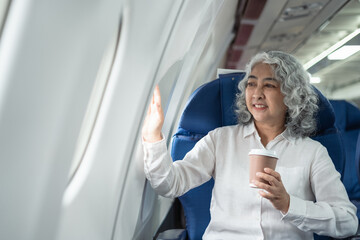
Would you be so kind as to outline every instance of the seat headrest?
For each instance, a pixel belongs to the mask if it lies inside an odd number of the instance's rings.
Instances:
[[[233,125],[237,124],[237,118],[235,112],[234,113],[236,95],[239,91],[237,85],[245,76],[245,72],[237,72],[239,73],[221,74],[218,79],[205,84],[200,87],[191,95],[180,120],[179,127],[193,133],[206,135],[210,131],[216,128],[223,126]],[[326,134],[334,131],[335,115],[332,107],[329,102],[318,89],[313,87],[319,98],[319,110],[316,116],[317,124],[316,134],[319,135]]]
[[[318,102],[319,109],[316,115],[317,126],[316,129],[316,135],[320,135],[325,134],[332,133],[335,131],[337,131],[335,127],[335,114],[333,109],[329,101],[317,88],[313,86],[313,88],[317,95],[318,95],[319,103]]]
[[[329,100],[332,105],[334,109],[335,115],[335,123],[337,127],[341,130],[345,131],[349,131],[355,129],[360,129],[360,109],[351,103],[345,100]]]
[[[193,92],[188,101],[179,123],[179,128],[185,129],[188,132],[206,135],[210,131],[218,127],[238,124],[234,110],[234,103],[236,95],[238,91],[237,85],[240,80],[244,77],[245,73],[239,72],[240,73],[235,73],[220,75],[219,78],[203,85]]]
[[[195,90],[189,99],[180,120],[179,124],[179,128],[182,128],[189,132],[194,133],[206,135],[210,131],[221,126],[221,118],[219,114],[221,110],[219,98],[219,80],[215,80],[204,85]]]

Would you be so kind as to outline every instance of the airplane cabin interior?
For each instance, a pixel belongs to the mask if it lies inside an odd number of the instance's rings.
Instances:
[[[175,199],[162,197],[153,190],[144,173],[141,129],[155,86],[159,85],[165,118],[162,132],[167,140],[166,144],[174,159],[182,159],[185,149],[176,145],[189,137],[188,131],[194,127],[192,117],[200,115],[202,123],[190,138],[198,140],[212,128],[236,124],[230,112],[237,84],[243,77],[246,64],[257,52],[278,50],[290,53],[298,59],[310,76],[310,80],[325,107],[317,119],[322,127],[314,138],[325,146],[333,146],[332,137],[336,135],[336,147],[327,147],[340,174],[350,200],[358,207],[357,218],[360,215],[360,0],[147,0],[99,0],[85,1],[1,0],[0,5],[0,239],[9,240],[95,240],[200,239],[191,231],[204,229],[207,225],[212,183],[200,191]],[[187,202],[195,202],[195,208],[205,208],[205,220],[196,220],[201,213],[191,213],[193,206]],[[192,104],[195,100],[212,107],[210,110]],[[314,239],[334,239],[327,236],[314,235]],[[360,239],[359,233],[347,239]]]

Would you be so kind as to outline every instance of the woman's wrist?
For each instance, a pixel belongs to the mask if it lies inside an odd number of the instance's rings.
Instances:
[[[281,211],[283,215],[286,215],[289,209],[290,203],[290,196],[287,192],[286,202],[283,209],[279,210]]]
[[[161,132],[160,133],[154,134],[147,134],[143,135],[143,139],[145,142],[152,143],[160,141],[163,139]]]

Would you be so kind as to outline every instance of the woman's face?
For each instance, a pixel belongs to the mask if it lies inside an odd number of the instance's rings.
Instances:
[[[246,98],[246,104],[248,109],[252,115],[254,119],[255,123],[261,124],[265,124],[269,126],[284,126],[287,108],[283,101],[284,97],[280,89],[280,83],[275,80],[273,71],[269,65],[264,63],[257,63],[253,68],[249,76],[245,92]]]

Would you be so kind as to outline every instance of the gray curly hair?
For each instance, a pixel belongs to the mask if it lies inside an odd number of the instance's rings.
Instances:
[[[316,122],[315,115],[318,110],[318,97],[312,88],[309,79],[309,74],[304,69],[302,65],[292,55],[279,51],[269,51],[260,53],[254,56],[247,65],[245,69],[246,74],[243,81],[240,81],[238,87],[240,92],[236,97],[236,111],[239,123],[248,124],[253,120],[253,117],[246,107],[245,91],[249,76],[252,69],[257,63],[265,63],[270,65],[274,72],[275,78],[280,84],[280,89],[284,96],[284,103],[288,109],[286,116],[285,124],[291,136],[296,137],[303,137],[310,136],[316,129]]]

